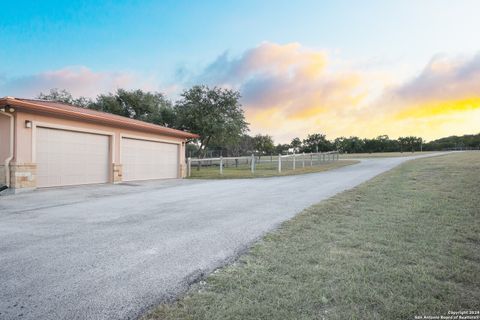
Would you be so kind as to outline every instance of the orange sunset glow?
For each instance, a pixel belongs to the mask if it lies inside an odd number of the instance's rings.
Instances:
[[[463,58],[435,57],[418,73],[399,82],[392,81],[396,75],[372,70],[365,70],[324,51],[315,51],[296,43],[284,44],[264,43],[235,58],[218,60],[210,65],[208,72],[216,75],[212,82],[223,86],[239,88],[243,97],[242,101],[253,133],[269,132],[278,140],[287,142],[295,136],[303,136],[312,132],[322,132],[331,137],[355,135],[365,137],[373,137],[384,134],[396,137],[403,135],[415,135],[430,139],[457,134],[474,133],[480,130],[480,68],[465,73],[466,68],[480,60],[480,56]]]

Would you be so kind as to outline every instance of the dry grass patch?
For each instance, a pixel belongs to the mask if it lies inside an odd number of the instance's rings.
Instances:
[[[190,179],[228,179],[251,178],[259,178],[294,175],[321,172],[331,170],[358,163],[360,161],[352,160],[340,160],[338,161],[324,162],[324,163],[311,166],[306,165],[305,168],[301,167],[301,163],[297,164],[296,170],[292,170],[291,168],[285,168],[280,174],[278,171],[276,162],[270,163],[262,163],[257,165],[254,175],[251,171],[250,166],[242,165],[237,168],[235,167],[231,167],[225,168],[222,175],[220,175],[218,166],[207,167],[203,167],[199,170],[192,166],[192,173]]]

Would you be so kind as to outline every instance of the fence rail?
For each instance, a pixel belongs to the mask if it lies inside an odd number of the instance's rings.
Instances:
[[[258,170],[275,170],[279,173],[288,170],[295,170],[300,167],[304,168],[308,166],[314,166],[333,161],[339,160],[339,151],[330,151],[332,152],[318,153],[304,153],[273,156],[274,155],[266,156],[261,156],[252,154],[251,156],[233,157],[198,158],[187,158],[187,175],[188,177],[192,176],[192,167],[196,167],[197,170],[209,168],[211,170],[218,167],[218,173],[222,175],[225,169],[232,168],[243,170],[250,170],[253,175]]]

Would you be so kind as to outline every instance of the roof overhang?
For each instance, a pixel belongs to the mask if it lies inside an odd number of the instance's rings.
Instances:
[[[73,119],[96,123],[117,127],[125,128],[149,132],[164,135],[185,139],[194,139],[200,137],[196,134],[187,132],[153,124],[116,115],[114,116],[101,112],[90,113],[92,112],[82,112],[82,108],[76,107],[77,110],[69,110],[44,104],[24,101],[10,97],[6,97],[4,98],[0,98],[0,106],[4,106],[9,105],[21,111],[46,114],[59,117],[65,117]]]

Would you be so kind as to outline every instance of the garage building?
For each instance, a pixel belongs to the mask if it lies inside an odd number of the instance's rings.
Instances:
[[[7,97],[0,99],[0,184],[6,185],[15,192],[37,188],[100,183],[117,183],[125,181],[180,178],[185,176],[185,140],[199,137],[194,134],[103,112],[73,106],[57,102]]]

